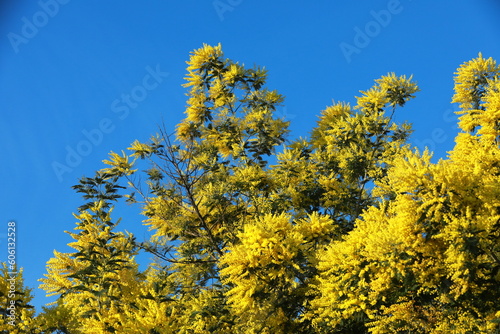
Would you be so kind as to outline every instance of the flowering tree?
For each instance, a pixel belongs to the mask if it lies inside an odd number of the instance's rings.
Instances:
[[[171,135],[163,128],[147,142],[134,141],[126,154],[111,153],[106,167],[74,187],[90,201],[78,210],[77,233],[70,233],[76,253],[57,253],[48,264],[48,273],[42,284],[47,291],[58,295],[80,326],[74,333],[325,333],[389,333],[412,331],[421,333],[494,331],[499,326],[499,224],[498,149],[500,97],[498,79],[499,68],[492,59],[478,58],[462,66],[457,73],[455,102],[461,103],[460,135],[448,159],[432,164],[429,152],[420,153],[405,143],[411,132],[410,125],[393,123],[393,115],[419,91],[413,79],[391,73],[376,80],[373,87],[361,93],[355,106],[340,102],[326,108],[309,138],[286,141],[288,122],[275,116],[276,108],[284,101],[281,95],[265,88],[266,72],[259,68],[249,69],[224,57],[220,46],[205,46],[193,52],[188,63],[186,117]],[[114,202],[123,199],[142,208],[144,223],[154,232],[151,239],[139,243],[132,235],[113,231],[118,225],[110,219]],[[144,250],[156,256],[145,272],[139,272],[133,255]]]

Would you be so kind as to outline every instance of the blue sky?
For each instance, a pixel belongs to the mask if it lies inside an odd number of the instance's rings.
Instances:
[[[225,56],[249,66],[262,65],[269,71],[268,87],[286,96],[285,105],[277,111],[292,122],[290,138],[307,135],[315,123],[320,112],[334,100],[354,103],[356,94],[372,86],[373,80],[389,72],[414,76],[421,89],[416,99],[397,112],[396,121],[409,120],[415,129],[410,141],[421,150],[426,144],[434,151],[436,161],[452,149],[457,130],[455,108],[450,102],[453,94],[453,74],[460,64],[477,56],[478,52],[500,61],[500,6],[496,0],[456,0],[310,1],[219,0],[150,1],[43,0],[38,1],[4,1],[0,6],[2,18],[0,24],[0,139],[3,163],[0,167],[0,262],[7,259],[6,237],[8,221],[15,220],[17,225],[17,263],[25,269],[26,284],[34,288],[37,309],[48,301],[36,282],[45,272],[45,265],[54,250],[70,251],[66,244],[73,240],[62,231],[74,229],[75,220],[72,214],[83,201],[71,188],[79,178],[103,167],[108,152],[124,150],[134,139],[147,140],[162,121],[171,131],[182,118],[186,97],[182,84],[189,52],[206,44],[222,44]],[[147,234],[140,217],[123,207],[124,219],[120,228],[134,232],[140,240]]]

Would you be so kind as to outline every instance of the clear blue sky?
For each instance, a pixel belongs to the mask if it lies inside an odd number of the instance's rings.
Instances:
[[[189,52],[205,44],[221,43],[226,56],[250,66],[264,65],[269,71],[268,87],[286,95],[285,106],[278,111],[292,123],[290,138],[307,135],[317,120],[317,116],[332,100],[354,102],[354,96],[373,85],[373,80],[389,72],[414,76],[421,89],[416,98],[397,114],[397,121],[407,120],[414,124],[413,144],[420,148],[427,145],[434,150],[436,159],[442,157],[452,148],[457,130],[451,102],[454,70],[462,63],[482,53],[500,61],[500,6],[497,0],[465,0],[301,1],[227,0],[213,1],[188,0],[180,1],[95,1],[58,0],[18,1],[1,2],[0,45],[0,139],[3,162],[0,167],[0,261],[6,261],[7,222],[17,221],[17,263],[25,269],[26,284],[33,287],[37,309],[47,301],[37,281],[45,272],[45,265],[54,250],[70,251],[66,244],[73,240],[62,231],[74,229],[75,223],[72,213],[84,202],[71,188],[81,176],[89,176],[102,167],[108,152],[124,150],[135,139],[146,140],[163,121],[170,130],[183,118],[186,90],[181,87]],[[146,235],[139,216],[127,215],[120,227],[135,232],[140,239]]]

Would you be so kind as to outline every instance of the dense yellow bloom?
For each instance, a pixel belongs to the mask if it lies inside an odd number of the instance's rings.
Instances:
[[[420,152],[406,144],[412,127],[392,121],[394,112],[407,103],[419,89],[412,78],[388,73],[358,97],[356,107],[339,101],[323,110],[310,137],[287,143],[280,153],[275,152],[285,141],[288,123],[273,114],[284,97],[264,87],[267,73],[262,69],[249,69],[224,57],[220,46],[204,46],[190,55],[187,79],[188,97],[185,119],[177,126],[176,138],[162,134],[152,137],[150,143],[132,142],[130,155],[111,153],[106,167],[93,178],[83,178],[75,188],[91,201],[78,208],[76,230],[67,233],[75,240],[67,244],[75,250],[71,253],[53,252],[42,286],[48,294],[59,295],[58,302],[35,321],[29,311],[22,315],[24,329],[65,327],[73,333],[269,333],[494,333],[500,331],[500,69],[493,60],[480,57],[462,65],[456,73],[454,103],[460,103],[460,131],[448,156],[434,163],[428,150]],[[151,239],[138,243],[130,233],[115,232],[111,202],[122,197],[121,177],[131,189],[123,197],[142,206],[143,222],[151,231]],[[151,253],[155,258],[145,271],[140,272],[134,257],[140,249]],[[137,158],[150,165],[142,179]],[[5,296],[5,276],[0,291]]]
[[[461,65],[455,74],[455,93],[452,102],[455,103],[460,103],[460,108],[465,112],[471,110],[476,110],[480,108],[482,104],[481,101],[490,80],[497,78],[500,73],[500,68],[492,57],[485,59],[480,52],[478,57]]]
[[[331,234],[336,232],[337,228],[332,220],[328,217],[314,213],[307,218],[293,223],[290,216],[285,214],[277,215],[266,215],[252,223],[245,225],[244,229],[238,236],[241,242],[227,249],[220,262],[223,282],[234,287],[227,292],[228,302],[232,307],[233,312],[241,319],[241,328],[246,330],[250,333],[261,331],[268,333],[284,333],[284,323],[288,320],[285,310],[286,299],[295,294],[305,294],[306,290],[300,288],[298,279],[303,274],[303,270],[300,266],[302,257],[306,255],[311,262],[315,262],[317,256],[308,253],[321,238],[331,238]]]
[[[414,96],[413,94],[419,90],[416,83],[412,82],[412,77],[406,78],[406,76],[397,77],[394,73],[390,73],[386,76],[382,76],[381,78],[376,80],[377,85],[366,91],[360,91],[364,95],[357,98],[357,108],[362,110],[365,112],[375,112],[381,110],[387,105],[393,107],[397,105],[401,106]]]
[[[111,166],[110,168],[103,169],[103,172],[109,173],[115,175],[129,175],[135,172],[132,168],[135,161],[129,162],[129,158],[122,150],[122,156],[116,153],[112,152],[110,154],[110,160],[103,160],[104,163]]]
[[[1,312],[0,319],[0,332],[5,333],[19,334],[28,333],[34,333],[40,330],[40,321],[35,316],[35,309],[30,304],[33,297],[32,290],[24,286],[23,268],[13,268],[8,264],[3,261],[0,265],[0,308]]]
[[[422,333],[465,332],[489,333],[498,329],[498,302],[500,239],[500,196],[498,130],[496,115],[498,111],[498,88],[496,79],[483,80],[485,92],[478,92],[477,80],[496,75],[498,71],[492,60],[480,58],[461,66],[455,102],[462,102],[462,112],[469,117],[473,102],[481,113],[473,117],[480,129],[472,134],[470,127],[462,127],[464,131],[456,137],[456,146],[447,159],[431,164],[429,152],[421,154],[406,148],[392,162],[386,178],[379,180],[373,194],[391,199],[368,209],[356,223],[356,228],[343,240],[333,243],[320,257],[318,268],[320,272],[317,284],[318,297],[311,301],[312,310],[309,315],[318,328],[325,325],[334,328],[363,323],[371,333],[391,333],[406,331]]]
[[[494,95],[498,94],[498,89],[489,86],[494,86],[500,74],[500,68],[492,58],[484,59],[480,53],[478,57],[461,65],[456,73],[455,82],[455,92],[452,102],[460,104],[461,111],[458,113],[462,115],[459,120],[459,125],[464,131],[471,132],[475,131],[477,127],[482,126],[490,127],[496,123],[496,109],[488,100],[492,99]],[[487,132],[491,133],[488,129]]]

